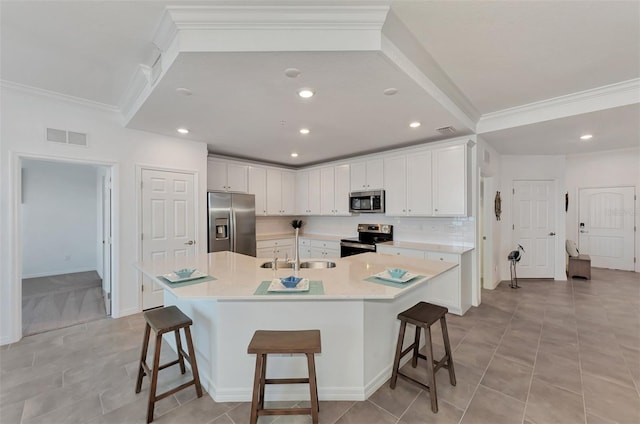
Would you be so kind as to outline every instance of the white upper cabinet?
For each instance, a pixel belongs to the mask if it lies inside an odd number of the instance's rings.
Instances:
[[[386,215],[397,216],[406,215],[406,197],[407,193],[406,174],[406,158],[404,155],[385,158],[384,161],[385,211]]]
[[[431,186],[431,152],[425,151],[406,155],[384,158],[384,172],[386,192],[385,191],[386,214],[394,216],[427,216],[432,215]]]
[[[468,215],[471,202],[470,199],[471,191],[469,185],[470,172],[469,167],[468,148],[467,143],[453,146],[435,149],[433,151],[433,210],[435,216],[464,216]]]
[[[263,216],[267,215],[266,194],[266,167],[249,166],[248,173],[248,193],[255,195],[255,205],[256,215]]]
[[[208,190],[248,193],[248,166],[223,160],[208,158],[207,181],[207,186]]]
[[[349,164],[332,167],[328,167],[320,169],[320,191],[321,195],[320,202],[322,215],[349,215],[349,194],[350,188],[349,183],[350,177]]]
[[[384,188],[383,173],[383,159],[373,159],[366,161],[352,163],[350,166],[350,187],[351,191],[358,191],[379,190]]]
[[[468,216],[469,199],[468,180],[470,176],[468,168],[468,148],[466,144],[458,144],[452,146],[430,149],[423,149],[409,152],[403,155],[392,156],[384,158],[384,179],[386,207],[385,214],[392,216]]]
[[[300,215],[319,215],[321,212],[321,196],[320,169],[314,169],[307,171],[298,171],[296,175],[296,213]]]
[[[268,168],[266,178],[266,192],[267,198],[266,202],[267,208],[267,215],[295,215],[295,172],[271,168]]]

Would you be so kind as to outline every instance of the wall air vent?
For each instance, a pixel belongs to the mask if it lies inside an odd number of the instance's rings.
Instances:
[[[46,128],[46,140],[50,142],[80,146],[87,146],[87,134],[83,133],[76,132],[57,129],[51,128]]]
[[[438,128],[436,129],[440,134],[447,135],[455,134],[456,130],[453,126],[447,126],[445,127]]]

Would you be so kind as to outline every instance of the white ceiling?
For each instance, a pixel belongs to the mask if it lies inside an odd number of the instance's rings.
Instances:
[[[205,50],[198,53],[179,52],[155,87],[134,112],[126,126],[176,136],[175,128],[187,125],[192,131],[186,138],[207,142],[211,152],[297,166],[356,154],[444,138],[434,129],[452,124],[462,134],[472,133],[474,119],[463,119],[436,90],[406,72],[388,54],[380,51],[330,52],[212,53]],[[392,13],[414,38],[423,54],[435,64],[426,81],[437,83],[446,80],[481,114],[499,115],[506,110],[640,77],[640,1],[500,1],[424,1],[398,0],[391,2]],[[239,5],[257,6],[266,2],[202,1],[0,1],[1,79],[121,108],[139,64],[151,65],[159,50],[153,43],[166,6]],[[504,154],[569,154],[638,146],[640,138],[639,95],[637,101],[604,102],[599,106],[574,110],[497,126],[500,130],[483,131],[482,138]],[[281,5],[337,5],[333,0],[273,0]],[[298,86],[312,86],[318,94],[306,102],[294,96]],[[588,131],[595,133],[591,143],[575,143],[570,138]],[[303,74],[295,79],[284,76],[284,68],[299,68]],[[372,4],[386,5],[385,0],[351,0],[349,5]],[[188,86],[195,94],[187,97],[176,94],[175,88]],[[396,96],[385,96],[381,91],[389,87],[399,88]],[[424,124],[415,131],[407,127],[411,120],[419,120]],[[296,132],[302,126],[312,129],[306,137]],[[382,34],[391,37],[390,25],[385,24]],[[288,156],[293,150],[301,155],[294,160]],[[409,51],[407,46],[398,45],[399,50]],[[452,92],[442,85],[443,94]]]

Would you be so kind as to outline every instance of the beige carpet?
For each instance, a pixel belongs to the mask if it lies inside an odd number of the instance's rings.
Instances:
[[[101,287],[102,281],[95,271],[84,272],[26,279],[22,281],[23,286],[22,327],[24,336],[66,327],[106,317]]]

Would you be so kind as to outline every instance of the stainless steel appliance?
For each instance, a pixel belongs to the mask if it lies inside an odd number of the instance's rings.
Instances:
[[[351,192],[349,196],[349,210],[353,213],[384,213],[385,209],[385,194],[384,190],[374,190],[376,191]]]
[[[208,192],[208,252],[230,251],[256,257],[256,234],[255,195],[218,192]]]
[[[346,239],[341,239],[341,257],[345,257],[363,253],[372,252],[376,252],[376,243],[379,243],[393,240],[393,226],[386,224],[358,224],[358,238]]]

